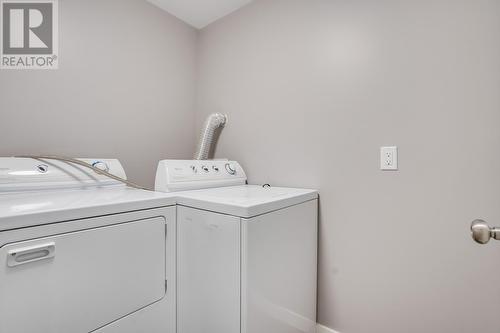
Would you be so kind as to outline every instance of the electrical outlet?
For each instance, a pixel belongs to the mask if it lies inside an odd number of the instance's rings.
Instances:
[[[392,147],[381,147],[380,154],[381,170],[398,170],[398,148],[394,146]]]

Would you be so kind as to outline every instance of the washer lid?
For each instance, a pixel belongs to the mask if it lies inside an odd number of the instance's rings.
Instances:
[[[183,192],[178,192],[178,204],[190,207],[202,209],[225,214],[247,218],[263,214],[308,201],[317,199],[319,193],[315,190],[275,187],[265,187],[254,185],[245,185],[241,186],[236,186],[193,191]]]

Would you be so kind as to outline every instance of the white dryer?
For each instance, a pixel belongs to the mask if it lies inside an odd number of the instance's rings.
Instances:
[[[183,161],[168,160],[160,162],[157,173],[156,190],[177,193],[177,229],[178,241],[177,278],[177,333],[313,333],[316,329],[317,241],[317,191],[311,190],[246,185],[246,174],[237,162],[221,161]]]
[[[174,333],[176,328],[175,317],[175,199],[165,194],[133,189],[78,166],[56,161],[39,161],[31,159],[0,158],[0,333],[135,333],[139,332],[158,333]],[[112,174],[125,178],[125,173],[118,160],[88,160],[88,162],[108,170]]]

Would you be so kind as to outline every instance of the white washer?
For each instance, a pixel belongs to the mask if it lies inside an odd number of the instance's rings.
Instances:
[[[177,192],[177,232],[178,237],[177,284],[177,333],[313,333],[316,329],[317,239],[317,191],[313,190],[267,187],[247,185],[245,172],[237,162],[221,161],[183,161],[168,160],[160,162],[157,173],[156,191]],[[186,191],[197,188],[202,190]]]
[[[175,317],[175,233],[175,198],[165,194],[133,189],[78,166],[55,161],[39,161],[31,159],[0,158],[0,332],[11,333],[135,333],[139,332],[174,333],[176,328]],[[85,160],[124,179],[125,173],[118,160]]]

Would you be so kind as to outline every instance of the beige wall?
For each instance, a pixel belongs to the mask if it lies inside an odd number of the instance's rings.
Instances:
[[[52,154],[85,157],[115,157],[122,160],[130,178],[141,184],[152,186],[157,161],[162,158],[189,158],[194,151],[194,110],[196,43],[196,30],[143,0],[60,0],[59,4],[60,20],[60,69],[55,71],[0,71],[0,157],[18,154]]]
[[[0,71],[0,156],[37,153],[121,158],[132,180],[152,186],[156,162],[162,158],[189,158],[194,150],[195,132],[209,112],[227,112],[231,119],[220,139],[217,155],[242,161],[252,183],[318,188],[321,193],[319,304],[319,322],[345,333],[458,333],[463,332],[498,333],[497,317],[500,312],[500,276],[498,244],[481,247],[472,243],[468,234],[469,221],[480,216],[500,225],[498,201],[500,194],[500,2],[484,0],[380,0],[259,0],[202,31],[197,45],[197,31],[141,0],[61,0],[60,5],[60,69],[56,71]],[[384,173],[378,170],[378,148],[383,145],[399,145],[401,171]],[[196,89],[198,97],[195,115],[194,104]]]
[[[493,224],[500,223],[500,2],[484,0],[381,1],[361,0],[260,0],[203,30],[200,37],[197,121],[198,127],[209,112],[228,112],[230,120],[220,139],[217,156],[239,160],[247,170],[251,182],[317,188],[321,191],[319,306],[319,321],[343,333],[497,333],[500,310],[500,286],[499,243],[481,247],[471,241],[468,228],[472,219],[483,216]],[[379,146],[397,144],[400,148],[400,172],[379,171]]]

